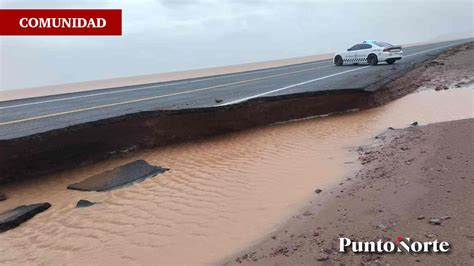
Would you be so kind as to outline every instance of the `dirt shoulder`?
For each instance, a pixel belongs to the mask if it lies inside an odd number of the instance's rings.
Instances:
[[[406,74],[401,76],[391,76],[386,80],[381,80],[380,82],[388,83],[379,89],[375,83],[371,89],[370,85],[366,90],[374,92],[371,97],[371,106],[378,106],[397,99],[417,90],[424,89],[429,89],[440,90],[464,87],[472,86],[474,83],[474,77],[472,73],[474,70],[474,41],[467,44],[455,47],[449,49],[433,60],[430,60]]]
[[[316,193],[313,203],[303,214],[296,216],[274,234],[256,246],[233,258],[228,264],[288,265],[335,264],[375,263],[409,265],[417,263],[442,265],[459,264],[465,265],[474,263],[474,210],[471,206],[474,202],[474,133],[474,118],[421,126],[414,126],[404,129],[389,130],[378,137],[372,145],[359,148],[360,160],[364,167],[355,177],[348,179],[332,190]],[[449,254],[422,254],[412,255],[404,253],[390,254],[382,254],[342,253],[338,252],[340,236],[359,241],[375,241],[379,239],[395,241],[396,236],[409,237],[418,241],[432,241],[436,239],[449,242],[452,247]],[[441,224],[433,224],[432,218],[439,219]]]

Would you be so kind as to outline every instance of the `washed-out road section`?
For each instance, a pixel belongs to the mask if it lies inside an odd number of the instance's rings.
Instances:
[[[358,65],[350,65],[339,67],[334,66],[331,60],[325,60],[295,65],[208,77],[159,83],[82,92],[0,102],[0,140],[12,139],[98,120],[106,119],[143,111],[160,110],[198,108],[233,104],[260,97],[283,95],[304,92],[358,89],[371,91],[376,90],[385,82],[407,71],[416,65],[454,46],[472,41],[474,39],[466,39],[422,45],[404,48],[405,57],[393,65],[388,65],[383,62],[376,66]]]
[[[455,41],[405,48],[405,58],[394,65],[381,64],[376,66],[350,66],[336,67],[329,61],[321,61],[271,69],[148,85],[20,100],[0,103],[0,182],[10,181],[28,176],[37,176],[92,163],[136,149],[156,147],[278,122],[375,106],[406,94],[416,86],[420,71],[429,66],[425,61],[436,57],[443,51],[467,43],[472,40]]]

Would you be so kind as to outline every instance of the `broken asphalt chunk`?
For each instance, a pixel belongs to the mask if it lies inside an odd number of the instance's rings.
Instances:
[[[77,202],[76,207],[77,208],[84,208],[89,207],[96,204],[97,203],[86,200],[82,199],[81,199]]]
[[[90,177],[78,183],[72,184],[67,187],[68,189],[84,191],[106,191],[121,187],[135,181],[139,181],[157,174],[163,173],[169,169],[151,165],[143,160],[138,160]]]
[[[36,204],[26,205],[22,205],[17,207],[13,209],[8,210],[0,214],[0,233],[7,231],[16,227],[30,219],[35,216],[35,215],[44,211],[51,207],[51,204],[47,203],[38,203]]]

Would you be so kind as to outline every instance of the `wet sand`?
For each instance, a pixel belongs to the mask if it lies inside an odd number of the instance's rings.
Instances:
[[[287,265],[341,264],[346,265],[364,264],[413,265],[420,263],[424,265],[468,265],[474,263],[474,211],[472,207],[474,200],[473,188],[474,180],[474,119],[468,119],[421,126],[413,126],[400,130],[390,130],[371,145],[359,148],[360,160],[365,167],[353,177],[347,179],[331,190],[321,192],[313,204],[301,215],[296,216],[286,225],[268,239],[250,249],[230,264]],[[394,241],[399,236],[420,241],[432,241],[436,239],[449,242],[453,248],[449,254],[369,254],[339,253],[339,237],[346,237],[356,241],[374,241],[381,239]],[[440,220],[440,226],[430,223],[434,217]]]

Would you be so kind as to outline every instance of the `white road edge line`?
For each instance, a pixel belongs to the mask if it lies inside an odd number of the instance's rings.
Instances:
[[[446,47],[453,46],[460,44],[465,43],[465,41],[461,42],[460,42],[453,44],[443,46],[430,49],[426,50],[411,54],[405,56],[403,57],[408,57],[423,53],[424,53],[434,50],[441,49]]]
[[[173,93],[153,96],[131,100],[101,105],[97,105],[90,107],[48,114],[32,117],[15,120],[4,122],[0,122],[0,126],[5,125],[12,124],[29,121],[46,118],[75,113],[99,109],[116,106],[127,104],[140,102],[179,95],[186,94],[220,88],[233,85],[237,85],[250,82],[262,80],[291,75],[293,74],[311,71],[318,70],[330,66],[321,66],[323,67],[306,68],[306,69],[283,73],[257,78],[242,80],[230,83],[226,83],[213,86]]]
[[[355,71],[361,70],[369,67],[371,66],[366,66],[364,67],[363,67],[346,71],[318,78],[287,86],[277,89],[247,97],[242,98],[240,99],[225,103],[217,105],[215,106],[223,106],[230,105],[242,102],[251,99],[259,97],[273,93],[285,90],[299,86],[314,82],[328,78],[344,74]],[[452,44],[434,48],[422,51],[408,55],[404,56],[405,58],[419,54],[428,52],[434,50],[441,49],[447,47],[457,45],[465,42],[460,42],[458,43]]]
[[[276,92],[284,90],[303,85],[321,80],[340,75],[355,71],[356,71],[367,68],[372,66],[365,66],[363,67],[349,70],[337,73],[322,77],[294,84],[277,89],[247,97],[243,98],[233,101],[218,105],[216,106],[221,106],[230,105],[244,101],[262,96]]]
[[[244,73],[224,74],[220,75],[216,77],[202,78],[196,78],[196,80],[181,81],[175,82],[170,81],[168,84],[160,84],[147,86],[143,87],[126,89],[120,90],[116,90],[108,92],[96,93],[88,94],[84,95],[67,97],[49,100],[19,104],[1,107],[0,106],[0,110],[33,105],[55,102],[71,100],[98,96],[129,92],[160,88],[160,87],[177,85],[188,84],[204,81],[213,80],[231,77],[236,77],[248,75],[253,74],[263,73],[280,70],[283,68],[289,69],[302,66],[299,63],[298,65],[292,65],[273,68],[271,69],[253,70]],[[301,63],[306,66],[315,64],[326,60],[317,61],[308,63]],[[320,67],[322,68],[331,66],[333,64]],[[134,86],[140,86],[138,85],[131,85]]]

